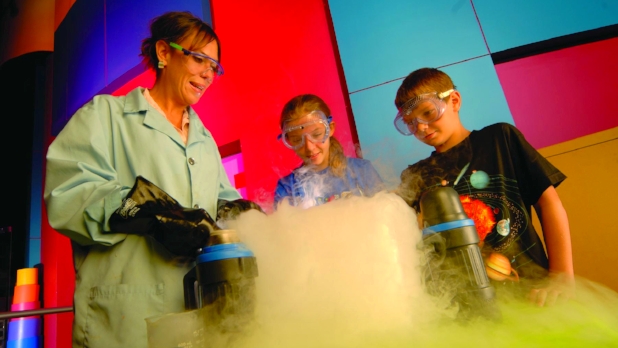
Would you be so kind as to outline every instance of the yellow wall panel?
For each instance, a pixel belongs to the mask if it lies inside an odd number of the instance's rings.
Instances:
[[[557,189],[569,218],[573,248],[573,255],[575,274],[606,285],[614,290],[618,291],[618,276],[615,269],[618,262],[618,127],[538,150],[565,174],[567,178]],[[534,223],[540,231],[540,225],[536,215]]]

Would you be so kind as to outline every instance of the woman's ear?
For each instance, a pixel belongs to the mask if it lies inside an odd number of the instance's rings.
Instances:
[[[156,49],[157,57],[158,61],[163,63],[165,65],[167,64],[171,53],[171,49],[168,43],[162,40],[158,40],[156,44]]]

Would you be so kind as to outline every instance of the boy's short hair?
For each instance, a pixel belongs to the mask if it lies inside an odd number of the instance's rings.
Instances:
[[[435,68],[421,68],[410,73],[403,81],[397,92],[395,100],[395,106],[399,109],[409,100],[420,94],[435,92],[441,93],[451,89],[455,89],[455,86],[449,76],[445,73]],[[448,102],[448,97],[444,99]]]

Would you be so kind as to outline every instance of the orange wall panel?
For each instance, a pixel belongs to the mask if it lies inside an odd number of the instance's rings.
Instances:
[[[0,65],[9,60],[24,54],[39,51],[53,51],[54,39],[54,12],[55,0],[23,0],[19,1],[14,1],[16,12],[14,16],[10,9],[6,11],[0,21],[0,61]],[[10,8],[13,1],[8,2],[4,1],[2,7]]]
[[[55,0],[54,27],[54,31],[56,30],[76,0]]]

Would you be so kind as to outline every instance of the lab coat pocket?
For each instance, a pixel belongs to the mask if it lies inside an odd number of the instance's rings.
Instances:
[[[88,307],[88,313],[85,333],[87,346],[106,347],[126,347],[130,346],[137,347],[142,343],[147,344],[147,328],[145,318],[163,314],[164,308],[165,285],[161,283],[154,285],[133,285],[125,284],[105,286],[98,286],[91,289]]]

